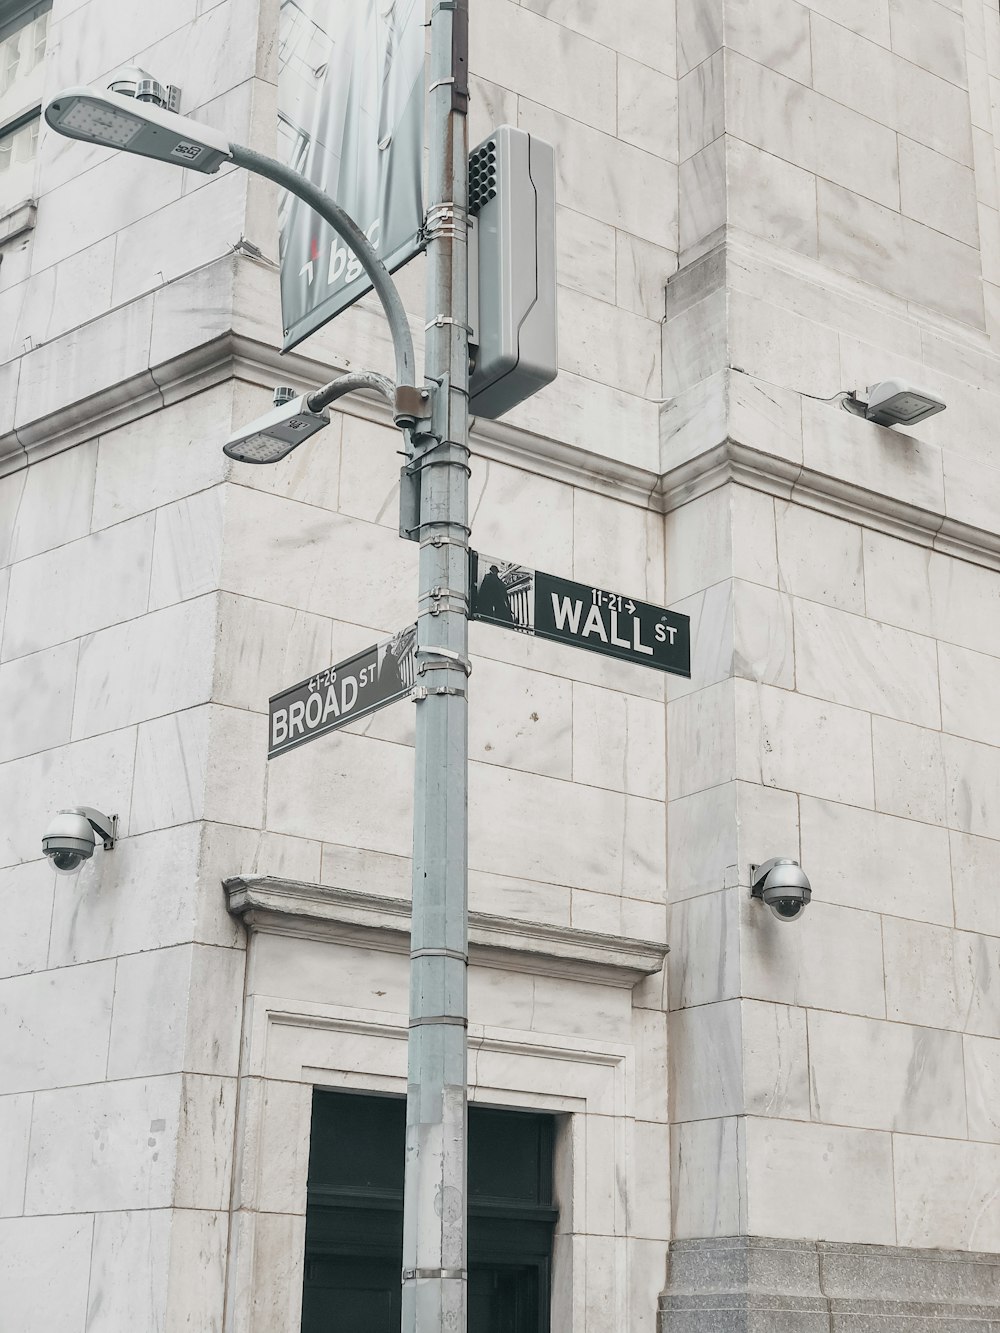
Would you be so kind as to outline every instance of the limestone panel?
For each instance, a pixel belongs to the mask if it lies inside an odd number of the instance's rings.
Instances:
[[[0,870],[0,908],[5,926],[0,942],[0,978],[44,969],[48,950],[53,903],[53,882],[56,876],[47,860],[37,860]]]
[[[781,1117],[803,1120],[809,1117],[809,1064],[806,1014],[799,1008],[743,1000],[741,1005],[743,1056],[743,1095],[746,1112],[751,1115]]]
[[[614,228],[576,211],[557,205],[556,219],[557,275],[559,285],[573,288],[605,301],[614,301],[616,294],[616,233]]]
[[[163,507],[157,512],[150,585],[149,606],[151,611],[204,595],[219,588],[223,543],[223,524],[226,488],[217,486]]]
[[[219,615],[218,641],[215,652],[213,696],[216,702],[265,713],[269,696],[334,663],[336,659],[331,640],[331,621],[327,618],[252,598],[224,594],[218,599]],[[371,631],[365,631],[365,645],[372,641]]]
[[[797,684],[794,649],[793,599],[776,591],[740,581],[734,581],[733,672],[741,678],[793,690]]]
[[[1000,1040],[966,1035],[963,1039],[965,1074],[964,1080],[968,1117],[968,1134],[970,1139],[1000,1142]],[[957,1131],[954,1123],[949,1131],[953,1137]]]
[[[776,71],[726,51],[726,129],[736,137],[888,207],[899,208],[898,165],[895,136],[890,130]],[[862,142],[867,146],[864,155],[855,153],[855,144]]]
[[[731,1118],[722,1120],[697,1121],[675,1126],[672,1135],[672,1185],[673,1237],[704,1237],[738,1235],[745,1231],[748,1222],[746,1197],[740,1190],[741,1158],[745,1148],[744,1135],[745,1119]]]
[[[668,795],[671,800],[731,781],[738,774],[733,723],[733,684],[725,681],[674,701],[667,708],[668,772]]]
[[[623,504],[577,487],[573,493],[573,548],[572,577],[579,582],[613,589],[655,603],[661,603],[664,595],[664,542],[662,517],[636,506]]]
[[[746,1124],[746,1170],[749,1229],[753,1234],[798,1237],[819,1231],[826,1239],[892,1245],[896,1237],[893,1188],[893,1156],[889,1133],[748,1117]]]
[[[779,246],[813,257],[817,254],[816,180],[813,173],[733,137],[727,136],[725,142],[725,162],[728,191],[726,206],[731,224]]]
[[[882,950],[882,921],[876,914],[833,906],[815,896],[802,923],[807,929],[795,929],[779,924],[761,903],[751,901],[747,889],[738,890],[743,917],[742,948],[742,991],[745,996],[781,1003],[881,1018],[886,1017],[886,998]]]
[[[943,825],[946,821],[945,772],[941,733],[880,717],[872,717],[872,730],[876,810],[930,824]],[[939,668],[945,649],[939,645]]]
[[[970,246],[979,247],[979,232],[974,174],[970,169],[905,137],[899,136],[901,210],[907,216]]]
[[[942,738],[947,788],[947,818],[949,827],[964,832],[1000,839],[1000,748],[980,744],[946,735]]]
[[[1000,1245],[1000,1209],[995,1184],[1000,1158],[1000,1147],[993,1144],[968,1143],[947,1139],[897,1135],[893,1139],[898,1240],[901,1244],[919,1248],[934,1246],[977,1251],[995,1251]]]
[[[729,889],[673,904],[670,909],[668,937],[672,945],[668,962],[669,1006],[671,1010],[719,1002],[740,994],[739,901],[740,889]]]
[[[153,538],[153,516],[149,514],[22,561],[12,570],[4,629],[3,660],[8,660],[137,617],[146,611]],[[47,608],[44,615],[37,614],[40,606]]]
[[[230,429],[233,391],[229,385],[222,385],[164,408],[155,414],[103,434],[98,442],[96,479],[93,503],[93,529],[102,529],[201,490],[221,480],[228,465],[221,448]],[[80,451],[75,448],[59,458],[70,458]],[[33,464],[28,475],[34,474],[37,465]]]
[[[621,791],[662,802],[665,794],[665,709],[655,702],[602,690],[576,682],[572,688],[573,780]]]
[[[107,1044],[115,971],[112,963],[97,963],[86,966],[42,972],[13,978],[0,983],[0,1013],[3,1017],[2,1092],[17,1092],[95,1082],[104,1077],[107,1061]]]
[[[952,872],[956,927],[962,930],[979,932],[990,935],[1000,935],[1000,897],[994,888],[1000,881],[1000,843],[994,840],[951,832],[950,839]]]
[[[616,297],[619,306],[656,321],[662,320],[665,306],[665,289],[667,281],[677,268],[677,255],[675,249],[619,231],[615,233]]]
[[[70,738],[78,644],[71,642],[7,662],[0,667],[0,712],[6,720],[0,738],[0,763],[67,743]]]
[[[148,1207],[168,1207],[172,1200],[183,1081],[176,1076],[151,1080],[133,1080],[37,1093],[34,1100],[31,1161],[29,1166],[25,1206],[26,1213],[80,1213]]]
[[[720,890],[724,884],[727,869],[737,863],[736,784],[727,783],[716,787],[708,788],[671,802],[669,807],[667,841],[667,887],[670,900],[676,901]]]
[[[941,643],[938,650],[941,685],[942,724],[945,731],[994,746],[1000,746],[1000,719],[992,709],[983,706],[985,700],[997,698],[1000,693],[1000,659]]]
[[[886,917],[884,922],[887,1016],[892,1019],[994,1037],[1000,1036],[1000,995],[994,982],[1000,960],[1000,942],[996,938]]]
[[[132,1211],[97,1214],[95,1222],[87,1322],[88,1333],[115,1333],[125,1327],[142,1327],[158,1333],[171,1333],[188,1325],[196,1325],[214,1333],[221,1327],[225,1266],[224,1252],[228,1229],[224,1215],[214,1212],[170,1210]]]
[[[862,531],[860,527],[807,508],[801,504],[776,500],[775,509],[780,587],[798,597],[818,602],[847,611],[863,614],[865,609],[862,557]]]
[[[674,603],[672,609],[690,618],[691,658],[691,678],[669,676],[666,681],[668,700],[673,701],[726,681],[734,672],[735,656],[736,614],[734,608],[734,582],[726,580]],[[780,662],[784,646],[778,629],[773,645],[769,635],[766,643],[761,643],[744,616],[740,621],[741,644],[752,654],[755,647],[762,648],[765,656],[758,660],[760,670],[765,671],[770,658]],[[741,611],[753,600],[755,589],[751,588],[749,594],[741,599]],[[756,639],[758,643],[747,643],[748,633]],[[743,666],[745,659],[740,658],[738,663]]]
[[[574,0],[526,0],[525,7],[554,21],[565,25],[607,47],[617,50],[664,72],[672,72],[675,64],[675,22],[671,7],[651,10],[642,0],[624,0],[613,13],[601,6],[581,6]]]
[[[240,1028],[242,1019],[244,951],[193,945],[154,950],[119,958],[115,977],[114,1004],[107,1060],[107,1075],[109,1079],[145,1077],[181,1071],[236,1076]]]
[[[951,926],[953,918],[950,853],[947,830],[852,807],[803,797],[801,801],[802,864],[822,867],[822,899],[846,906]]]
[[[190,603],[169,607],[90,635],[81,640],[74,710],[74,740],[111,731],[148,718],[175,713],[209,701],[212,685],[212,662],[217,608],[214,596],[203,596]]]
[[[962,1039],[960,1034],[814,1011],[808,1014],[810,1088],[813,1120],[822,1122],[945,1137],[963,1131],[966,1113]]]
[[[0,564],[4,565],[27,559],[85,536],[90,531],[90,514],[94,502],[97,443],[91,441],[3,477],[0,481]]]
[[[873,804],[870,716],[866,712],[749,682],[736,681],[736,703],[738,774],[744,780],[870,808]]]
[[[616,60],[610,43],[601,44],[558,22],[553,22],[525,7],[503,0],[482,8],[475,23],[470,25],[470,62],[481,76],[530,97],[545,87],[547,105],[558,112],[608,133],[616,132]]]
[[[45,1328],[64,1330],[68,1333],[83,1333],[87,1326],[87,1297],[93,1226],[93,1217],[49,1216],[0,1221],[0,1284],[4,1292],[4,1318],[14,1329]]]
[[[0,1159],[0,1217],[14,1217],[22,1214],[28,1157],[32,1099],[30,1094],[0,1096],[0,1137],[4,1145],[4,1152]]]
[[[519,111],[519,126],[559,146],[556,158],[557,195],[564,205],[670,249],[675,240],[677,168],[674,164],[574,120],[522,96]]]
[[[968,167],[972,163],[969,127],[969,103],[962,87],[885,49],[887,42],[869,38],[860,26],[843,20],[840,14],[831,12],[828,19],[814,13],[812,20],[813,81],[815,89],[897,130],[902,134]]]
[[[906,59],[960,86],[966,86],[964,26],[962,15],[931,0],[889,0],[890,29],[892,49]]]
[[[669,1033],[671,1120],[676,1121],[714,1120],[742,1114],[744,1110],[741,1006],[738,999],[676,1011],[670,1016]]]

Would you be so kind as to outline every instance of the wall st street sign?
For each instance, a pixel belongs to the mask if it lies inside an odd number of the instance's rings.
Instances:
[[[571,581],[504,560],[471,551],[471,618],[582,648],[670,673],[690,677],[690,619],[685,615],[632,599],[624,594]]]
[[[413,663],[417,626],[410,625],[392,638],[378,643],[331,667],[271,697],[269,701],[269,760],[316,737],[344,726],[410,693],[413,683]]]

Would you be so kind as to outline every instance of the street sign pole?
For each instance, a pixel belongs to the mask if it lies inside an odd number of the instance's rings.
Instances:
[[[402,1333],[465,1333],[467,1322],[467,1110],[466,1073],[467,1003],[468,719],[467,715],[468,641],[468,263],[467,0],[433,0],[429,100],[429,201],[426,225],[428,264],[425,374],[435,389],[431,435],[414,437],[409,469],[419,480],[419,586],[415,688],[416,701],[413,872],[403,1244]]]

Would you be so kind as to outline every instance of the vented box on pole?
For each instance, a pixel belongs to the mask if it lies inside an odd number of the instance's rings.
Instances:
[[[470,383],[470,411],[477,416],[495,419],[554,379],[557,373],[554,152],[551,145],[512,126],[500,126],[470,154],[470,314],[473,366]]]

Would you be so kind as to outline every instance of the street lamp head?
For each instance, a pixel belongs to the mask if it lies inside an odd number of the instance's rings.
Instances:
[[[308,405],[307,396],[303,395],[278,405],[273,411],[252,422],[231,436],[223,448],[224,454],[237,461],[256,464],[270,464],[280,461],[299,445],[330,423],[330,414],[327,410],[313,411]]]
[[[230,144],[224,135],[214,129],[160,107],[152,101],[137,101],[134,97],[93,88],[79,87],[65,90],[52,98],[45,108],[44,115],[49,126],[65,136],[111,148],[118,149],[211,174],[231,157]]]

